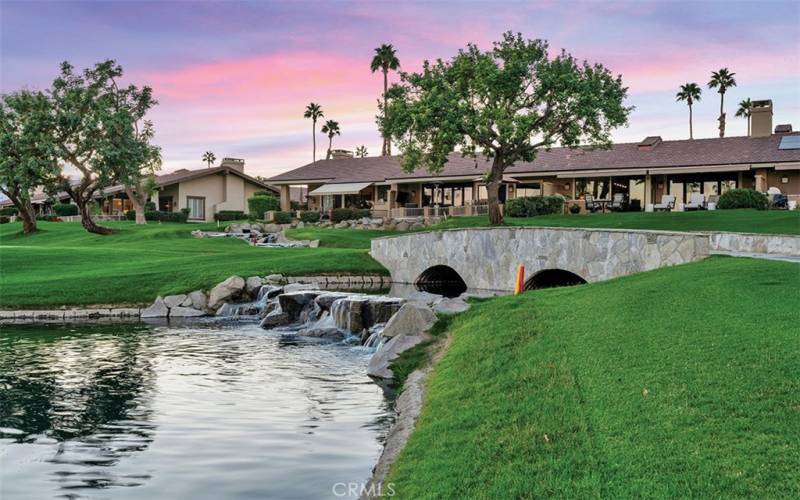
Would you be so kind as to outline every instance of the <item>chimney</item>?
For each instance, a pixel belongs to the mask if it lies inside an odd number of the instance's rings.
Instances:
[[[225,157],[222,161],[220,165],[222,167],[227,167],[242,173],[244,173],[244,168],[245,160],[236,158],[229,158]]]
[[[661,136],[648,136],[637,145],[637,149],[640,151],[649,151],[655,148],[658,144],[662,142]]]
[[[354,154],[352,151],[340,149],[331,150],[331,159],[342,159],[353,158]]]
[[[772,100],[760,100],[758,101],[752,101],[750,118],[751,124],[751,137],[762,137],[771,135],[773,129],[772,125],[773,111]]]

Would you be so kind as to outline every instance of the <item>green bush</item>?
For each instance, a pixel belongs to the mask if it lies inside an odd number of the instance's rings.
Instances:
[[[6,224],[10,222],[10,218],[8,216],[4,215],[0,215],[0,224]]]
[[[549,196],[532,196],[515,198],[507,201],[505,208],[506,215],[510,217],[531,217],[541,215],[558,214],[562,213],[564,204],[564,197],[556,195]]]
[[[370,217],[370,209],[346,208],[338,208],[333,210],[332,219],[333,222],[336,223],[346,220],[361,219],[359,218]]]
[[[315,223],[320,221],[321,213],[314,211],[306,211],[301,213],[300,220],[306,223]]]
[[[59,216],[73,216],[78,215],[78,206],[73,204],[62,204],[54,204],[52,208],[54,213]]]
[[[217,221],[228,221],[243,220],[246,218],[243,211],[223,210],[214,214],[214,219]]]
[[[17,208],[12,206],[1,208],[0,209],[0,216],[11,216],[18,215],[18,211],[19,212]]]
[[[145,220],[150,221],[172,222],[181,223],[186,223],[189,215],[189,209],[183,209],[178,212],[156,211],[145,211]],[[128,210],[125,214],[127,220],[135,220],[136,216],[136,210]]]
[[[751,189],[733,189],[720,196],[717,205],[718,209],[754,208],[760,210],[764,210],[768,208],[768,200],[766,195]]]
[[[292,215],[290,212],[282,211],[278,211],[274,213],[274,218],[273,222],[279,224],[290,224],[292,221]]]
[[[258,218],[262,218],[267,211],[276,211],[280,209],[280,204],[277,198],[271,195],[263,195],[257,192],[254,196],[248,199],[248,206],[249,214]]]
[[[159,209],[155,206],[157,205],[153,202],[146,202],[145,205],[145,212],[152,211],[156,211]]]

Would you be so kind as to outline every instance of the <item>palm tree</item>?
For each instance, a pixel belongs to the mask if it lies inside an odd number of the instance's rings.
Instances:
[[[340,130],[338,122],[333,120],[327,120],[321,129],[321,132],[327,135],[329,139],[329,147],[327,151],[326,159],[330,159],[332,152],[332,140],[335,135],[340,135]]]
[[[686,83],[680,87],[680,91],[676,95],[676,101],[686,101],[689,109],[689,125],[690,139],[693,139],[692,110],[693,103],[700,100],[701,96],[701,88],[695,83]]]
[[[313,149],[312,156],[312,162],[316,161],[315,157],[316,155],[316,123],[318,119],[323,117],[324,115],[320,105],[316,103],[312,102],[308,104],[304,113],[304,118],[312,118],[312,145]]]
[[[212,164],[217,160],[213,152],[208,151],[203,154],[202,159],[202,160],[208,164],[208,168],[211,168]]]
[[[371,65],[371,70],[373,73],[382,69],[384,82],[383,101],[384,121],[386,118],[385,114],[387,107],[388,81],[388,74],[389,70],[397,70],[401,64],[396,56],[395,50],[391,44],[383,44],[375,50],[375,55],[372,60]],[[382,156],[386,156],[391,155],[391,141],[384,131],[383,136]]]
[[[719,132],[720,130],[719,136],[724,138],[725,128],[724,97],[725,92],[729,87],[733,87],[737,85],[735,79],[734,80],[735,73],[729,72],[728,68],[723,68],[718,71],[712,72],[712,77],[707,86],[711,89],[717,88],[721,98],[720,103]]]
[[[739,102],[739,107],[735,115],[737,117],[743,117],[747,119],[747,134],[749,138],[751,131],[751,122],[750,120],[752,104],[750,98],[748,98]]]
[[[362,145],[362,146],[357,147],[355,151],[355,156],[359,158],[364,158],[368,156],[368,152],[366,146]]]

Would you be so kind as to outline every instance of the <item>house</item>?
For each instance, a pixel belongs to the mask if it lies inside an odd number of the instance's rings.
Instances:
[[[625,194],[633,209],[643,209],[659,201],[664,194],[674,195],[679,210],[694,192],[714,197],[734,188],[752,188],[765,193],[770,187],[777,188],[791,199],[800,200],[800,133],[792,132],[791,125],[772,126],[772,101],[753,102],[751,136],[687,140],[663,140],[659,136],[648,137],[637,143],[614,144],[609,150],[557,148],[539,152],[534,162],[520,162],[506,170],[500,194],[501,201],[521,196],[560,194],[580,206],[589,194],[595,199],[608,200],[616,194]],[[487,195],[482,176],[491,166],[488,162],[452,154],[440,174],[432,175],[423,169],[409,174],[401,168],[399,158],[390,156],[360,158],[342,157],[318,161],[267,179],[268,183],[280,187],[282,209],[289,209],[290,185],[308,185],[308,208],[323,211],[338,207],[369,207],[378,214],[396,217],[423,215],[425,207],[438,207],[452,215],[485,213]]]
[[[175,212],[185,208],[189,209],[189,221],[214,221],[214,214],[222,211],[237,211],[248,212],[247,200],[257,191],[269,191],[278,194],[279,190],[259,180],[244,173],[245,160],[233,158],[224,158],[218,167],[191,170],[181,169],[171,173],[156,176],[157,191],[150,200],[157,205],[159,210]],[[104,215],[122,215],[133,208],[122,185],[116,185],[105,189],[95,197]],[[43,193],[38,193],[31,198],[38,213],[49,213],[49,208],[52,198]],[[55,198],[64,203],[71,202],[65,193],[59,193]]]

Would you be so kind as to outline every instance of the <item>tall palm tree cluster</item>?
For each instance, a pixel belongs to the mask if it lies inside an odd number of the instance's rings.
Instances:
[[[709,89],[716,89],[720,96],[719,133],[719,137],[724,137],[726,125],[726,114],[724,111],[724,95],[728,89],[737,85],[735,78],[735,73],[730,72],[728,68],[723,68],[717,71],[713,71],[710,79],[707,85]],[[680,90],[676,95],[676,101],[682,101],[687,103],[689,110],[689,129],[690,139],[693,139],[692,108],[693,104],[701,99],[701,89],[699,85],[695,83],[689,82],[680,86]],[[735,116],[747,119],[747,123],[748,137],[750,134],[750,129],[751,101],[749,98],[740,102]]]
[[[396,55],[396,51],[391,44],[383,44],[375,49],[375,53],[370,66],[372,72],[382,71],[383,77],[383,96],[382,107],[384,114],[384,121],[387,104],[388,84],[388,72],[399,69],[400,63]],[[312,162],[316,163],[316,147],[317,121],[325,116],[320,104],[312,102],[307,105],[303,117],[312,120]],[[319,131],[328,136],[329,144],[326,155],[326,159],[330,159],[332,155],[332,144],[334,136],[341,135],[339,123],[330,119],[325,122]],[[391,142],[388,134],[382,131],[383,144],[381,155],[386,156],[391,155]],[[368,155],[366,146],[362,145],[355,150],[355,157],[363,158]]]

